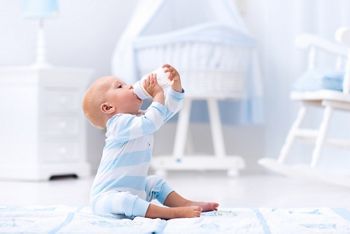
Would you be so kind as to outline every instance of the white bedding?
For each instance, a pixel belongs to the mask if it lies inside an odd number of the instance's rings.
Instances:
[[[101,217],[93,215],[89,207],[48,206],[44,207],[16,207],[0,206],[0,233],[74,233],[78,232],[83,233],[255,233],[281,233],[285,234],[292,233],[350,233],[350,211],[346,209],[314,208],[282,209],[261,208],[257,209],[244,208],[222,209],[218,211],[204,213],[200,218],[184,219],[175,219],[167,221],[159,219],[137,218],[133,220],[125,219],[118,219],[106,217]]]

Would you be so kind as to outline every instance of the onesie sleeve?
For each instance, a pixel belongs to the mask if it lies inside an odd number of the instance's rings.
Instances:
[[[178,92],[174,90],[171,88],[169,88],[166,93],[165,105],[167,109],[166,118],[165,122],[166,121],[167,121],[173,117],[182,107],[183,106],[184,94],[184,90],[181,91],[183,92]]]
[[[139,116],[130,114],[118,114],[109,119],[107,123],[107,130],[106,135],[107,141],[110,140],[117,141],[121,143],[144,136],[152,134],[156,131],[165,123],[167,114],[167,110],[166,106],[161,104],[157,102],[153,102],[147,109],[144,114]]]
[[[152,102],[150,106],[146,110],[143,115],[139,116],[130,114],[118,114],[109,119],[107,123],[107,131],[106,133],[107,141],[112,140],[121,143],[144,136],[152,134],[158,130],[162,125],[177,113],[180,109],[182,105],[184,96],[184,92],[177,92],[171,89],[170,88],[166,94],[165,104],[163,105],[157,102]]]

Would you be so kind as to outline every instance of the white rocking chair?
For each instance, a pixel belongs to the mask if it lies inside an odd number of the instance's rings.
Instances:
[[[269,169],[280,174],[288,176],[304,177],[346,186],[350,186],[350,175],[339,174],[323,172],[317,168],[321,155],[322,149],[326,146],[330,145],[350,149],[350,140],[336,138],[328,138],[327,135],[332,117],[333,112],[338,110],[345,111],[350,111],[350,47],[350,29],[345,28],[341,28],[336,31],[336,40],[340,43],[334,43],[318,37],[304,34],[297,37],[296,42],[297,47],[308,50],[308,71],[314,70],[316,65],[317,52],[322,51],[328,54],[337,56],[335,71],[342,71],[343,77],[337,90],[327,89],[322,88],[317,90],[313,90],[293,91],[290,96],[292,100],[301,102],[301,105],[297,117],[291,127],[285,142],[281,150],[277,160],[266,158],[259,160],[260,164]],[[311,140],[315,143],[312,153],[311,161],[309,165],[294,165],[288,164],[286,159],[294,142],[297,138]],[[319,129],[313,129],[301,128],[301,125],[307,112],[308,108],[316,106],[323,109],[323,117]]]

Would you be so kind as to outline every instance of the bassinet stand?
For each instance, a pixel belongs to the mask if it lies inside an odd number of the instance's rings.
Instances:
[[[245,164],[243,158],[239,156],[229,155],[226,154],[222,129],[219,113],[218,102],[220,98],[216,97],[205,97],[207,98],[193,97],[190,96],[185,98],[183,108],[179,114],[173,152],[173,156],[162,156],[154,157],[152,165],[158,175],[166,175],[167,171],[194,170],[204,171],[207,170],[226,170],[228,176],[239,176],[239,170],[244,168]],[[202,99],[206,100],[208,107],[209,117],[211,130],[212,140],[214,148],[214,155],[185,155],[185,149],[189,125],[192,101]]]

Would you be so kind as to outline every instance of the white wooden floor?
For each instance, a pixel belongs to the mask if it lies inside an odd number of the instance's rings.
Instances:
[[[167,179],[171,186],[181,194],[191,199],[200,200],[216,201],[220,203],[222,207],[288,207],[292,208],[303,207],[337,207],[350,208],[350,188],[293,179],[270,175],[246,175],[233,179],[221,174],[209,173],[192,173],[170,174]],[[13,205],[17,206],[22,205],[64,205],[79,206],[88,204],[89,189],[92,182],[92,178],[86,179],[63,179],[47,182],[30,182],[0,181],[0,205]]]

